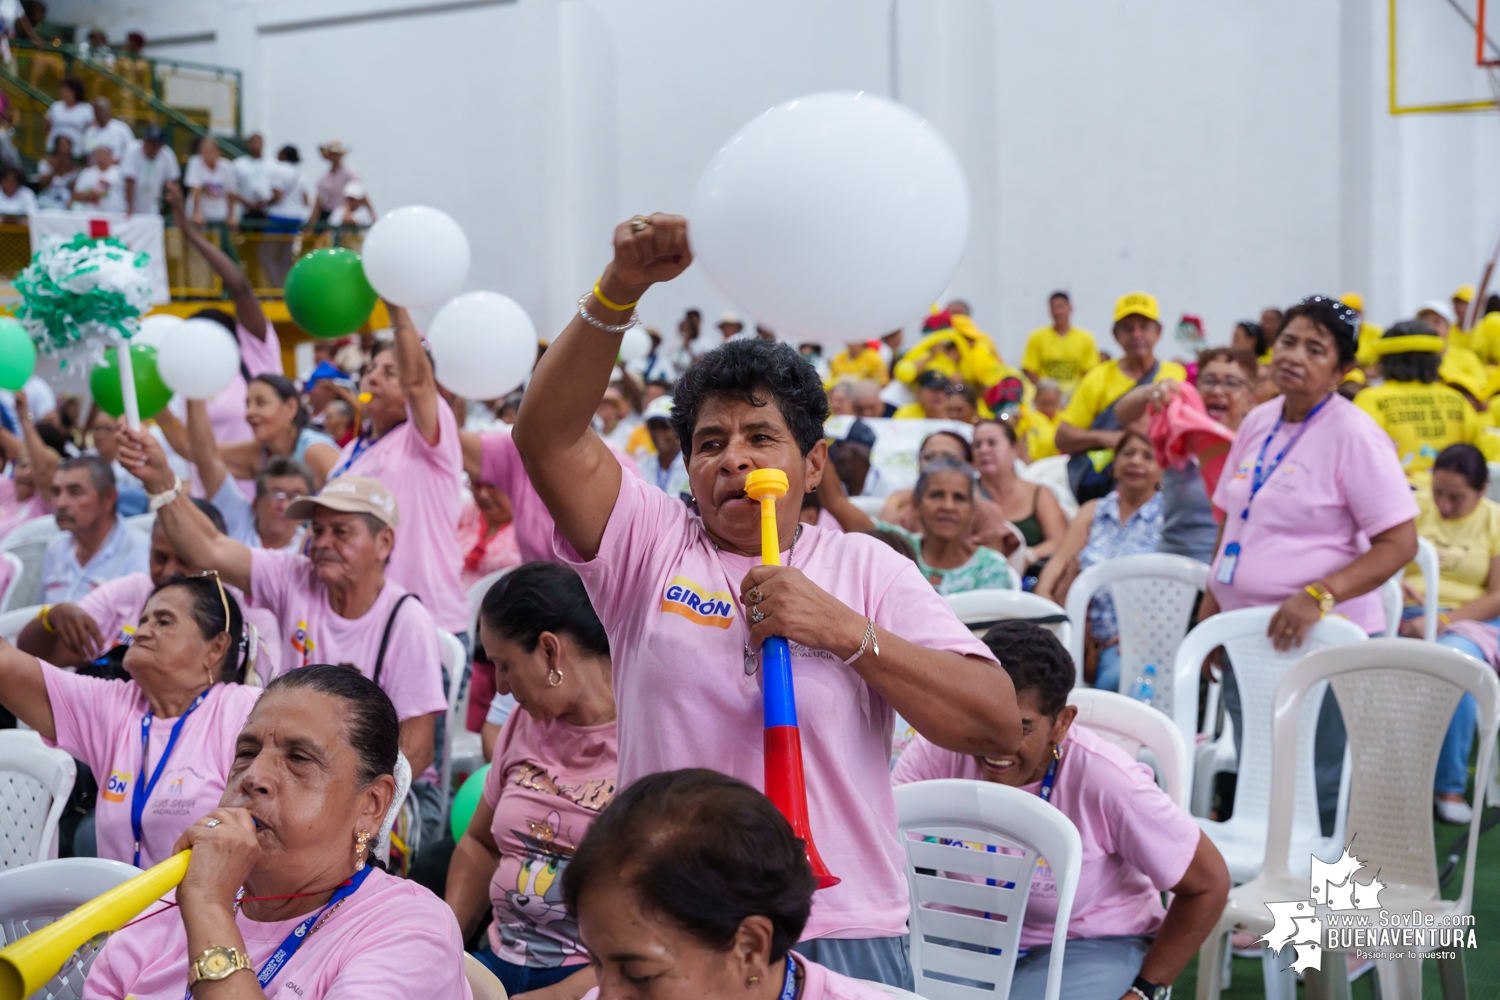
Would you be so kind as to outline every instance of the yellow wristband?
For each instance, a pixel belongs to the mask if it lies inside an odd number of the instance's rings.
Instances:
[[[605,297],[601,290],[599,281],[597,279],[592,291],[595,298],[598,302],[606,308],[618,312],[627,312],[639,304],[639,299],[634,302],[627,304],[618,304]]]
[[[1445,612],[1440,612],[1437,617],[1440,624],[1446,627],[1451,625],[1451,620],[1449,615]]]
[[[49,613],[53,605],[48,604],[41,607],[37,616],[46,631],[51,634],[56,634],[54,627],[50,624]]]

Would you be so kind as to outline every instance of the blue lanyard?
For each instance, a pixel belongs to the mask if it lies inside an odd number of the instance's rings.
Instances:
[[[131,809],[131,819],[134,842],[134,865],[139,869],[141,857],[142,823],[145,804],[156,787],[188,717],[203,703],[213,688],[209,688],[199,695],[173,726],[162,757],[147,782],[145,774],[147,767],[151,724],[154,717],[153,711],[148,709],[141,721],[142,756],[141,765],[136,777]]]
[[[1060,756],[1054,755],[1046,771],[1038,792],[1039,796],[1043,802],[1049,802],[1053,792],[1060,760]]]
[[[331,480],[345,474],[366,450],[385,437],[390,431],[395,429],[394,426],[379,436],[361,434],[356,440],[354,447],[348,459],[337,467],[329,475],[325,481]]]
[[[1315,415],[1329,402],[1334,394],[1330,394],[1312,408],[1286,443],[1275,457],[1271,466],[1263,471],[1263,466],[1267,450],[1275,435],[1283,425],[1285,406],[1272,430],[1265,439],[1259,452],[1250,487],[1250,493],[1241,515],[1241,521],[1248,521],[1250,505],[1260,490],[1276,471],[1289,451],[1298,441]]]
[[[779,1000],[792,1000],[796,995],[795,963],[789,951],[786,957],[787,963],[787,969],[783,989]]]

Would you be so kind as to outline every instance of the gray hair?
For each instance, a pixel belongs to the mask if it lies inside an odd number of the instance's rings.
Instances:
[[[93,107],[100,109],[108,113],[112,113],[112,105],[108,98],[103,96],[98,96],[91,102]]]
[[[855,382],[850,388],[851,397],[855,399],[870,398],[878,398],[882,388],[878,382],[868,379]]]
[[[973,499],[973,485],[977,477],[975,470],[969,463],[947,456],[940,456],[922,466],[917,482],[913,489],[913,502],[920,502],[930,484],[931,477],[939,473],[957,472],[963,475],[970,483],[970,498]]]
[[[57,471],[60,473],[79,468],[87,470],[93,487],[100,494],[116,490],[116,479],[111,465],[97,455],[84,455],[67,459],[60,464]]]
[[[310,495],[315,492],[314,479],[310,470],[303,463],[286,456],[274,456],[268,460],[255,479],[257,500],[263,497],[269,492],[268,479],[295,476],[301,478],[304,483],[306,494]]]
[[[1037,392],[1039,393],[1045,390],[1053,390],[1061,393],[1061,388],[1059,383],[1056,379],[1044,377],[1037,384]]]

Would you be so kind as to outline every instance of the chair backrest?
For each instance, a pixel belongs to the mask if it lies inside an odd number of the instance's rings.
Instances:
[[[76,766],[72,757],[63,750],[46,747],[36,731],[0,730],[0,870],[56,858],[58,823],[75,782]]]
[[[413,779],[410,765],[404,754],[398,750],[398,756],[393,775],[396,781],[396,787],[391,804],[383,821],[374,850],[375,855],[383,862],[389,862],[391,846],[391,834],[408,793]]]
[[[1430,642],[1435,642],[1437,637],[1440,579],[1440,565],[1437,550],[1427,539],[1419,538],[1417,555],[1414,561],[1423,575],[1424,587],[1425,639]]]
[[[149,512],[130,516],[123,518],[127,526],[148,538],[153,530],[156,517],[156,512]]]
[[[1062,454],[1037,460],[1018,470],[1018,475],[1025,480],[1047,486],[1057,498],[1066,517],[1070,520],[1076,517],[1080,505],[1072,492],[1067,472],[1070,456]]]
[[[1032,593],[1018,590],[979,590],[949,595],[945,598],[961,622],[974,628],[976,632],[1001,620],[1066,618],[1066,613],[1062,607],[1047,599]],[[1053,632],[1067,648],[1072,627],[1067,620],[1038,623]]]
[[[1487,498],[1500,502],[1500,463],[1492,462],[1488,464],[1488,485],[1486,491]]]
[[[24,521],[14,528],[0,540],[0,549],[10,550],[21,544],[38,541],[47,542],[60,533],[54,515],[45,515]]]
[[[1311,653],[1289,671],[1276,689],[1272,773],[1278,791],[1269,814],[1268,874],[1283,874],[1293,824],[1292,809],[1283,789],[1290,784],[1296,763],[1283,749],[1309,738],[1319,699],[1312,696],[1327,682],[1337,697],[1349,740],[1350,777],[1347,829],[1358,855],[1375,863],[1383,883],[1438,893],[1432,820],[1432,787],[1437,759],[1456,706],[1467,692],[1478,704],[1480,744],[1475,788],[1484,789],[1492,762],[1500,716],[1500,683],[1491,667],[1445,646],[1403,639],[1379,639],[1346,648]],[[1476,808],[1470,826],[1464,875],[1456,912],[1470,913],[1482,809]]]
[[[1167,794],[1187,811],[1191,789],[1191,767],[1186,739],[1173,720],[1151,706],[1117,693],[1077,687],[1068,696],[1068,703],[1078,708],[1075,724],[1084,725],[1122,748],[1132,757],[1138,759],[1142,749],[1150,751]]]
[[[1383,583],[1379,589],[1385,620],[1384,636],[1388,638],[1398,636],[1404,602],[1404,596],[1401,583],[1404,569]]]
[[[0,551],[0,561],[5,564],[8,571],[3,593],[0,597],[0,613],[10,610],[15,606],[17,597],[20,592],[20,585],[25,572],[25,567],[20,557],[13,552]]]
[[[502,983],[492,972],[470,953],[465,952],[463,958],[464,973],[474,1000],[507,1000],[508,994]]]
[[[13,644],[26,624],[37,617],[40,611],[40,604],[12,609],[0,614],[0,637]]]
[[[120,862],[97,858],[68,858],[41,862],[0,872],[0,945],[8,944],[49,924],[99,895],[140,873],[138,869]],[[97,938],[78,950],[46,985],[32,996],[60,1000],[75,1000],[82,995],[85,976],[103,942]]]
[[[452,746],[457,727],[463,724],[467,687],[463,682],[468,659],[463,644],[452,633],[439,629],[440,658],[447,681],[447,696],[448,704],[443,737],[442,758],[439,762],[441,773],[441,800],[445,817],[448,808],[452,769]]]
[[[848,498],[852,505],[871,518],[877,518],[886,503],[886,498],[880,497],[859,495]]]
[[[953,980],[992,984],[981,988],[1000,998],[1009,995],[1020,933],[1039,857],[1045,858],[1056,881],[1057,908],[1045,998],[1053,1000],[1059,996],[1067,930],[1081,866],[1081,841],[1075,825],[1056,808],[1022,790],[988,782],[945,779],[897,786],[898,834],[906,852],[906,873],[911,892],[910,951],[917,992],[930,1000],[973,1000],[976,989]]]
[[[1277,686],[1295,663],[1311,653],[1329,647],[1363,643],[1369,638],[1358,626],[1343,617],[1330,616],[1314,624],[1301,648],[1278,653],[1265,633],[1277,608],[1266,607],[1224,612],[1208,619],[1190,632],[1179,648],[1172,678],[1180,702],[1186,702],[1190,690],[1196,694],[1202,661],[1216,648],[1223,646],[1233,670],[1241,704],[1242,739],[1232,815],[1223,826],[1243,830],[1248,838],[1263,838],[1271,802],[1272,778],[1272,714]],[[1313,773],[1313,729],[1321,699],[1310,699],[1304,709],[1309,723],[1297,738],[1295,764],[1291,765],[1286,786],[1294,795],[1297,844],[1310,846],[1322,837]],[[1197,721],[1185,712],[1174,718],[1186,738],[1193,738]]]
[[[10,584],[6,599],[14,606],[38,605],[40,601],[44,555],[50,539],[32,539],[8,546],[1,550],[19,559],[22,565],[22,571]]]
[[[471,624],[470,632],[471,640],[477,646],[479,641],[478,621],[480,609],[484,598],[487,593],[500,578],[509,573],[511,568],[507,568],[485,575],[468,588],[467,594],[470,611],[469,620]]]
[[[1156,667],[1158,678],[1152,705],[1175,718],[1173,686],[1165,682],[1166,667],[1173,662],[1179,645],[1187,633],[1198,595],[1207,585],[1208,565],[1189,558],[1170,554],[1141,554],[1107,560],[1081,573],[1070,587],[1065,608],[1074,628],[1069,649],[1078,672],[1078,685],[1083,686],[1083,650],[1089,603],[1097,593],[1107,590],[1112,597],[1119,625],[1120,675],[1121,692],[1126,691],[1148,664]],[[1196,713],[1196,689],[1191,702]]]

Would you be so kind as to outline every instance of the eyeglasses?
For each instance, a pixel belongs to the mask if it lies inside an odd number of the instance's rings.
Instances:
[[[261,495],[265,498],[268,498],[277,501],[283,501],[295,499],[299,495],[278,490],[268,492]]]
[[[960,395],[967,391],[966,383],[958,382],[956,383],[951,383],[944,387],[944,391],[946,395]]]
[[[1231,377],[1222,379],[1210,377],[1200,377],[1197,382],[1197,387],[1201,389],[1223,389],[1231,392],[1249,388],[1249,383],[1243,380]]]
[[[210,569],[195,575],[194,579],[212,578],[217,586],[225,617],[224,633],[229,634],[230,612],[225,589],[218,570]]]

